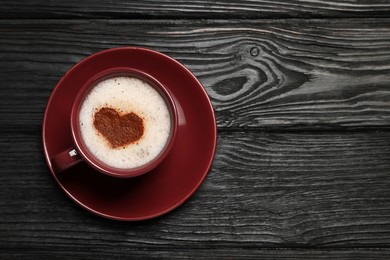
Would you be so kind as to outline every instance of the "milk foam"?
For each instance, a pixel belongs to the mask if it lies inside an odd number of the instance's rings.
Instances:
[[[99,160],[105,164],[117,168],[126,169],[138,167],[146,164],[155,158],[163,149],[169,137],[171,126],[171,122],[169,110],[164,100],[158,92],[151,86],[147,83],[139,79],[132,77],[115,77],[103,81],[97,84],[86,97],[81,107],[79,115],[80,129],[82,138],[86,146],[93,155]],[[143,119],[144,129],[144,134],[137,142],[115,149],[111,148],[109,142],[94,128],[94,113],[103,107],[109,107],[117,110],[124,114],[133,112]]]

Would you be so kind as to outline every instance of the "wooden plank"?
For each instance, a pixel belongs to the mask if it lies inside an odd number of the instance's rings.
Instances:
[[[2,130],[25,129],[36,130],[40,128],[44,108],[48,98],[56,83],[70,67],[85,57],[103,49],[121,46],[142,46],[163,52],[180,61],[193,71],[205,87],[214,105],[219,128],[269,128],[276,129],[297,128],[310,129],[357,127],[390,127],[390,19],[344,19],[339,20],[217,21],[212,20],[192,21],[137,21],[80,20],[74,21],[50,20],[0,20],[0,67],[1,83],[0,110],[3,114],[0,124]]]
[[[238,250],[235,248],[225,248],[221,249],[215,248],[198,248],[195,250],[192,248],[176,248],[172,251],[162,250],[155,251],[148,249],[148,251],[134,250],[134,248],[120,248],[120,252],[116,246],[110,248],[98,249],[87,251],[63,251],[47,250],[43,249],[39,250],[11,251],[13,250],[2,251],[0,254],[5,259],[19,259],[19,260],[35,258],[44,259],[70,259],[68,258],[97,259],[127,258],[136,259],[154,258],[163,259],[253,259],[306,259],[310,260],[315,259],[342,259],[347,260],[366,259],[379,260],[381,259],[388,260],[390,255],[389,249],[349,249],[335,250],[329,249],[325,250],[311,249],[268,249],[242,248]]]
[[[113,253],[142,255],[173,251],[169,256],[177,256],[174,251],[183,251],[185,256],[191,256],[192,250],[205,257],[210,256],[211,251],[220,256],[256,253],[263,248],[356,248],[379,247],[390,248],[390,132],[379,132],[285,133],[267,133],[254,131],[225,133],[219,135],[217,153],[210,173],[196,194],[178,209],[162,217],[141,223],[126,223],[107,220],[95,216],[79,207],[63,194],[49,173],[44,161],[40,144],[40,134],[32,132],[18,133],[0,133],[0,155],[2,159],[0,181],[0,246],[2,252],[18,252],[22,250],[44,254],[60,254],[69,255],[93,251],[96,255]],[[318,251],[308,251],[309,256]]]
[[[356,1],[342,0],[338,1],[334,0],[330,1],[320,0],[299,0],[285,1],[279,0],[273,1],[265,0],[251,1],[253,0],[235,1],[224,0],[220,1],[204,0],[189,1],[177,0],[155,1],[151,0],[137,1],[111,0],[103,0],[98,3],[93,0],[86,0],[82,1],[70,0],[63,2],[53,0],[43,1],[21,1],[3,0],[0,10],[0,18],[78,18],[82,17],[87,18],[138,18],[142,17],[153,18],[227,18],[264,18],[299,17],[303,18],[336,17],[389,17],[390,7],[390,3],[385,0],[364,0]]]

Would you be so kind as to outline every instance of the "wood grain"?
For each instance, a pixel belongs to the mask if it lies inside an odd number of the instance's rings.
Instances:
[[[130,248],[120,248],[120,251],[113,248],[107,248],[103,250],[102,249],[86,251],[68,251],[40,250],[10,251],[3,252],[1,255],[3,259],[17,259],[21,260],[34,258],[47,259],[108,259],[129,259],[151,259],[155,258],[160,259],[248,259],[295,259],[339,259],[350,260],[363,259],[382,260],[380,259],[388,260],[390,255],[389,249],[344,249],[340,250],[298,249],[265,249],[243,248],[239,250],[235,248],[225,248],[221,249],[217,248],[198,248],[194,249],[188,248],[176,248],[171,251],[166,251],[162,250],[156,251],[150,250],[146,251],[134,250]]]
[[[82,59],[100,50],[121,46],[142,46],[163,52],[182,62],[198,77],[205,87],[213,103],[219,129],[235,129],[258,128],[285,129],[293,128],[310,129],[361,127],[390,127],[390,19],[343,19],[331,20],[227,21],[203,20],[160,21],[64,20],[21,20],[0,20],[0,66],[1,84],[0,109],[4,115],[0,122],[1,129],[8,131],[13,129],[36,130],[40,128],[44,108],[48,98],[56,83],[69,68]]]
[[[98,4],[93,0],[76,1],[76,0],[61,1],[53,0],[42,1],[38,0],[34,1],[19,1],[3,0],[0,9],[0,18],[7,18],[120,18],[206,18],[275,18],[298,17],[302,18],[337,17],[389,17],[390,7],[390,3],[385,0],[361,0],[357,1],[343,0],[338,1],[336,0],[327,1],[323,0],[293,0],[289,1],[281,0],[272,1],[266,0],[254,0],[234,1],[224,0],[220,1],[204,0],[187,1],[179,0],[172,0],[156,1],[152,0],[136,1],[112,0],[101,0]]]
[[[95,258],[112,254],[141,256],[200,257],[254,256],[262,252],[272,256],[283,255],[277,251],[261,251],[265,248],[296,248],[339,249],[342,255],[359,255],[359,247],[367,257],[371,256],[368,247],[386,248],[386,251],[374,251],[372,256],[389,255],[390,235],[390,133],[382,131],[370,132],[265,133],[254,131],[223,133],[219,135],[217,153],[210,173],[198,192],[182,206],[165,216],[145,222],[129,223],[111,221],[96,217],[79,207],[62,193],[48,171],[43,158],[39,132],[0,133],[0,155],[3,159],[0,168],[0,246],[5,255],[22,252],[35,252],[40,255],[76,256],[86,254],[91,250]],[[321,251],[298,251],[298,256],[307,257],[320,255]],[[352,252],[345,247],[358,249]]]

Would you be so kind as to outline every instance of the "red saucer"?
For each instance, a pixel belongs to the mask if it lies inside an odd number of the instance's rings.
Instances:
[[[83,60],[70,69],[59,82],[53,91],[48,102],[44,116],[42,132],[43,146],[46,159],[53,176],[63,190],[77,203],[86,209],[98,215],[113,219],[130,221],[150,219],[166,213],[174,209],[186,201],[199,187],[206,176],[213,160],[216,146],[216,124],[213,109],[207,94],[202,86],[192,73],[177,61],[163,54],[151,50],[140,48],[125,47],[102,51]],[[49,158],[72,146],[72,141],[70,129],[70,114],[73,101],[80,87],[93,75],[101,71],[113,67],[130,67],[142,70],[158,80],[167,87],[176,103],[178,112],[178,131],[175,144],[166,159],[156,168],[150,172],[141,176],[127,179],[110,177],[94,170],[85,163],[81,163],[62,173],[55,173]]]

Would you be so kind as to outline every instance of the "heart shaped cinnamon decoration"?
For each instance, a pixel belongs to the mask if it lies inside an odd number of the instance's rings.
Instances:
[[[142,137],[144,132],[143,119],[139,117],[139,116],[132,112],[124,115],[120,115],[118,111],[112,108],[104,107],[95,113],[94,118],[94,125],[98,132],[104,136],[107,141],[108,141],[112,148],[118,148],[133,143],[137,141]]]

